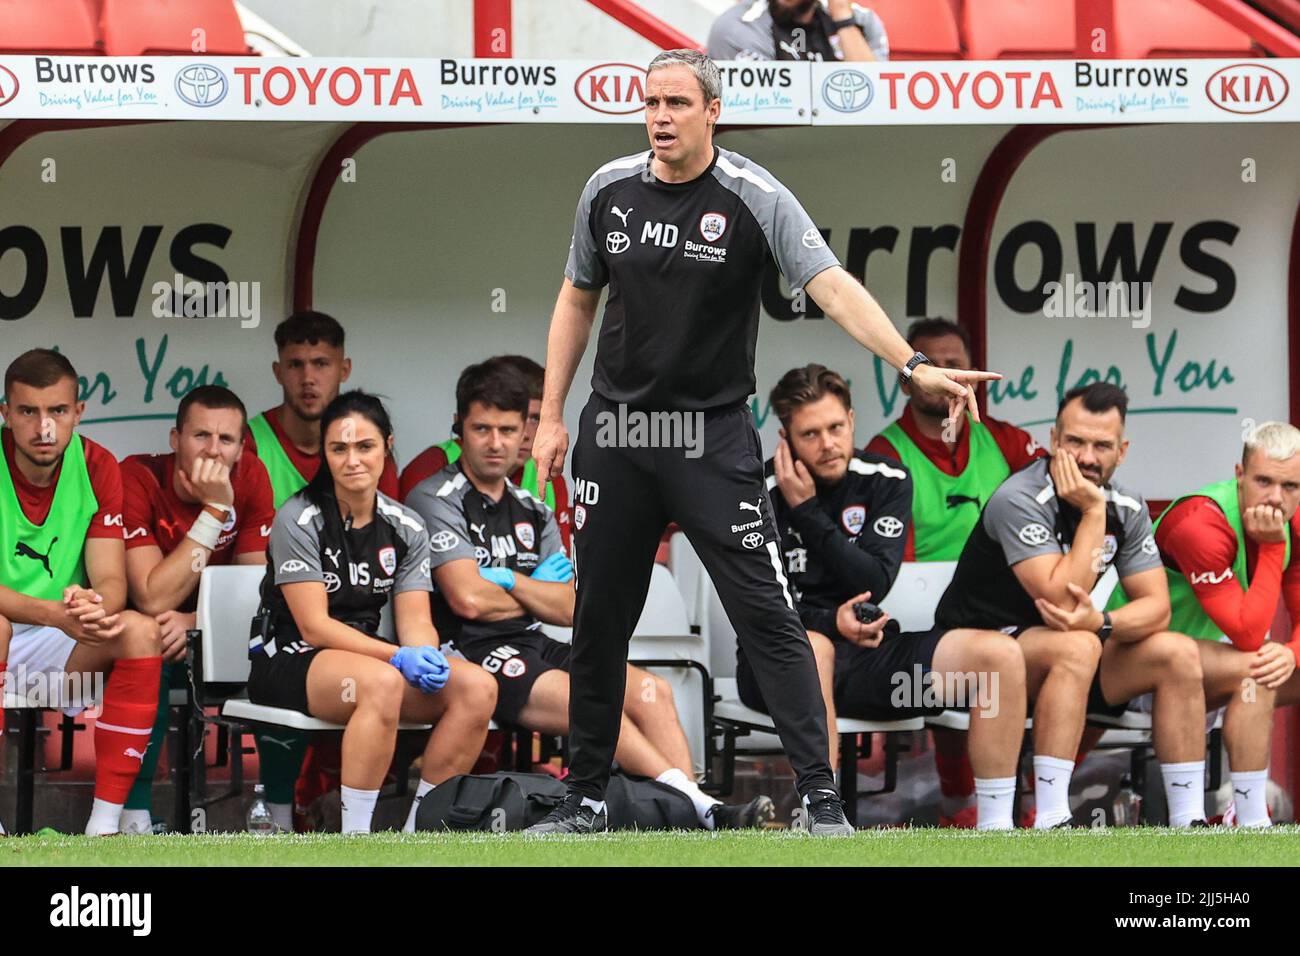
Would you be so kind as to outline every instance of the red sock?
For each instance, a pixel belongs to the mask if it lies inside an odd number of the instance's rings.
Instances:
[[[123,804],[138,775],[153,727],[157,711],[162,657],[155,657],[120,660],[114,663],[104,694],[102,712],[95,725],[96,776],[94,796],[109,803]]]
[[[974,793],[974,777],[968,754],[964,751],[958,755],[950,755],[935,750],[935,763],[940,782],[941,793],[948,797],[966,797]]]

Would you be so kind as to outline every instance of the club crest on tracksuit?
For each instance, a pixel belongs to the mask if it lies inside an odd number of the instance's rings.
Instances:
[[[842,524],[851,536],[858,536],[865,524],[866,511],[863,505],[851,505],[843,510],[841,517]]]
[[[514,525],[515,535],[525,550],[533,550],[535,542],[535,530],[533,524],[526,522],[519,522]]]

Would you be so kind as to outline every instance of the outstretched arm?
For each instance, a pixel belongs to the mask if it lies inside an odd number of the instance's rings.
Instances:
[[[884,311],[863,285],[838,265],[823,270],[807,282],[805,289],[823,311],[859,343],[897,369],[902,369],[916,352],[895,328]],[[965,406],[976,421],[980,419],[973,386],[981,381],[1001,379],[998,373],[970,370],[941,369],[931,365],[919,365],[912,371],[912,385],[930,394],[947,396],[949,403],[949,417],[956,419]]]

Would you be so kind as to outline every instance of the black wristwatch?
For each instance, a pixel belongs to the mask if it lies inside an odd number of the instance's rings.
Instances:
[[[1102,610],[1103,622],[1096,634],[1103,643],[1110,637],[1113,630],[1113,626],[1111,617],[1108,611]]]
[[[926,364],[933,365],[933,362],[921,352],[917,351],[901,370],[900,373],[905,380],[910,380],[915,368],[922,364]]]
[[[861,30],[860,25],[854,17],[844,18],[846,19],[832,21],[832,25],[836,32],[849,27],[857,27]]]

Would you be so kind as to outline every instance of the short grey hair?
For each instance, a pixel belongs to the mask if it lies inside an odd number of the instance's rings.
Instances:
[[[647,70],[647,75],[659,69],[680,65],[688,67],[696,77],[703,93],[706,105],[714,99],[721,99],[722,80],[720,71],[715,62],[705,53],[692,49],[674,49],[658,54],[650,63]]]
[[[1262,451],[1268,459],[1279,461],[1288,460],[1300,452],[1300,430],[1290,424],[1278,421],[1267,421],[1249,430],[1244,441],[1242,464],[1245,465],[1252,451]]]

